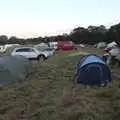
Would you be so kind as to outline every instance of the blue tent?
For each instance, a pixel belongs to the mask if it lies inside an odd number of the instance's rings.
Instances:
[[[76,68],[76,72],[73,81],[74,79],[74,82],[78,84],[91,85],[104,86],[108,84],[108,83],[112,81],[111,77],[111,73],[110,70],[107,65],[101,57],[94,55],[89,55],[82,57],[82,58],[78,63]]]

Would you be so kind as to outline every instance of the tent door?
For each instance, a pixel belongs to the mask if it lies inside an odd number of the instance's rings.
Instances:
[[[97,64],[91,64],[93,65],[88,65],[88,66],[85,72],[86,72],[87,78],[87,80],[89,80],[91,84],[100,84],[102,82],[103,78],[103,72],[101,66]]]

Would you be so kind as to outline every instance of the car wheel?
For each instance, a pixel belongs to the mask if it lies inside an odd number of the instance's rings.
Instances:
[[[39,55],[38,58],[38,60],[43,61],[47,58],[43,55]]]

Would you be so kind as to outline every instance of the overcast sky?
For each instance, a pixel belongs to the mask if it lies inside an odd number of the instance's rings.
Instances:
[[[0,35],[4,34],[10,36],[25,37],[30,38],[28,37],[46,36],[60,34],[64,32],[68,33],[69,32],[74,28],[80,26],[84,27],[88,27],[90,25],[104,25],[108,27],[119,22],[120,22],[120,0],[0,0]]]

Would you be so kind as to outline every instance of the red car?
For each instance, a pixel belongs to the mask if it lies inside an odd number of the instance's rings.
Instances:
[[[71,41],[61,41],[57,42],[57,47],[58,51],[59,49],[66,50],[73,50],[75,48],[73,42]]]

